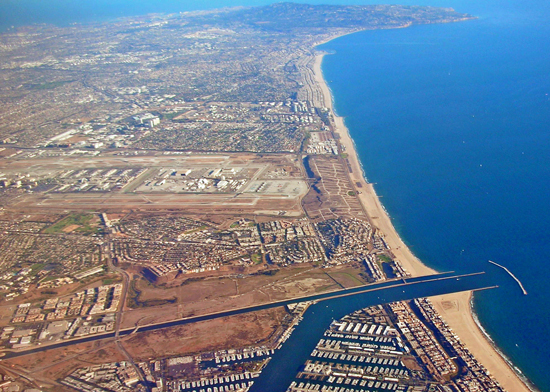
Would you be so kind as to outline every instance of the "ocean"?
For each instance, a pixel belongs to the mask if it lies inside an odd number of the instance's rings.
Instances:
[[[550,24],[550,2],[534,0],[527,4],[518,0],[489,0],[482,2],[470,0],[408,0],[395,3],[443,6],[480,16],[477,20],[451,24],[418,26],[406,29],[367,31],[339,38],[321,47],[334,54],[324,57],[323,71],[334,96],[336,111],[344,117],[354,140],[368,180],[375,183],[375,188],[403,239],[423,262],[439,270],[474,271],[484,270],[499,276],[499,289],[476,293],[474,300],[474,309],[482,325],[505,355],[542,391],[550,391],[549,318],[546,308],[550,302],[550,292],[545,286],[550,277],[549,261],[550,173]],[[266,4],[272,1],[223,0],[211,1],[170,0],[162,2],[125,0],[110,1],[52,0],[46,2],[39,0],[2,0],[0,4],[0,30],[32,23],[82,23],[152,12],[176,12],[225,6]],[[523,296],[517,284],[504,272],[486,261],[491,260],[508,267],[523,283],[529,295]],[[362,4],[376,1],[326,1],[309,3]]]
[[[548,339],[549,332],[547,306],[550,296],[546,286],[550,273],[547,264],[550,259],[548,218],[550,214],[550,52],[550,29],[544,16],[531,10],[511,13],[499,9],[493,15],[488,10],[477,20],[454,24],[418,26],[406,29],[369,31],[343,37],[326,44],[321,48],[335,54],[324,57],[323,72],[333,93],[337,113],[343,116],[354,140],[368,180],[375,183],[375,188],[403,239],[423,262],[439,270],[475,271],[485,270],[502,275],[499,289],[476,293],[473,306],[482,325],[505,355],[541,390],[550,391],[550,377],[546,370],[550,363]],[[508,267],[523,283],[528,293],[525,297],[516,283],[504,272],[489,264],[489,259]]]

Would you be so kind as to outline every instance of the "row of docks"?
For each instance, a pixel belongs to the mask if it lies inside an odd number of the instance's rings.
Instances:
[[[386,380],[394,382],[397,382],[401,379],[409,379],[409,372],[405,369],[401,369],[391,368],[380,366],[368,366],[364,368],[357,368],[363,372],[371,374],[384,375]],[[359,372],[357,373],[349,373],[358,377],[360,376],[365,379],[377,379],[373,376],[369,376]],[[331,376],[341,376],[340,372],[333,372]]]
[[[325,334],[324,336],[339,339],[367,341],[378,344],[368,344],[356,342],[348,342],[349,346],[361,345],[362,349],[366,347],[374,349],[380,353],[385,354],[403,355],[402,351],[407,353],[411,350],[405,345],[400,337],[377,337],[353,335],[346,335],[330,332]]]
[[[339,333],[329,331],[329,333],[325,333],[325,336],[336,338],[345,339],[360,340],[386,344],[391,343],[396,339],[401,339],[398,337],[393,337],[371,336],[366,336],[350,335]]]
[[[349,353],[353,352],[358,353],[362,353],[362,352],[383,354],[392,356],[399,355],[403,355],[404,346],[400,338],[396,337],[397,338],[384,338],[384,342],[380,341],[371,343],[365,343],[325,339],[321,339],[315,348],[322,350],[344,353]],[[396,342],[399,348],[395,346]]]
[[[346,373],[338,374],[335,373],[334,376],[329,377],[328,382],[332,383],[349,385],[362,387],[375,388],[378,390],[384,390],[391,391],[397,389],[399,380],[391,378],[386,378],[385,377],[383,381],[379,381],[375,378],[371,376],[363,376],[352,374],[344,374]]]
[[[360,362],[369,363],[387,366],[404,366],[404,365],[400,359],[391,358],[379,357],[372,357],[368,356],[366,357],[362,357],[363,360],[360,359],[362,358],[358,358],[357,362]]]
[[[251,387],[254,382],[252,380],[247,382],[239,383],[212,387],[196,389],[180,389],[181,391],[200,392],[219,392],[238,391],[247,390]]]
[[[376,352],[380,354],[393,355],[403,355],[403,352],[396,347],[395,347],[391,341],[386,343],[391,343],[391,345],[381,345],[365,343],[359,344],[355,342],[348,342],[344,341],[340,344],[346,347],[348,352],[368,352],[372,353]],[[403,348],[402,342],[397,342],[400,347]]]
[[[246,373],[236,374],[208,379],[204,379],[196,381],[188,381],[182,382],[181,381],[179,391],[199,392],[217,392],[236,391],[249,388],[254,383],[253,379],[258,377],[261,374],[258,372],[244,372]]]
[[[325,332],[324,336],[343,339],[359,340],[366,341],[386,343],[393,341],[394,337],[369,336],[365,335],[354,335],[346,334],[335,332],[329,330]]]
[[[286,330],[283,334],[279,340],[277,345],[276,348],[277,349],[281,348],[282,345],[288,340],[292,333],[295,329],[295,326],[292,326],[292,327]],[[304,318],[298,316],[297,321],[294,325],[295,325]]]
[[[317,361],[313,362],[308,360],[302,373],[331,375],[337,372],[344,372],[362,375],[366,373],[371,373],[388,376],[394,378],[400,377],[403,378],[408,378],[409,373],[400,360],[384,358],[371,358],[369,356],[365,362],[382,365],[385,366],[360,366],[356,364],[352,365],[342,364],[337,364]],[[389,366],[394,366],[393,368],[389,368]]]
[[[409,371],[403,368],[393,368],[382,366],[365,366],[367,367],[361,368],[363,372],[375,374],[383,374],[388,376],[397,378],[402,379],[409,379],[410,377]],[[353,362],[368,363],[371,357],[356,357],[348,356],[341,354],[336,354],[331,357],[326,359],[340,360],[343,361]]]
[[[343,332],[366,335],[364,334],[373,335],[387,335],[390,331],[394,331],[396,330],[387,325],[372,324],[366,323],[357,323],[342,321],[344,322],[333,322],[332,326],[337,327],[338,332]]]
[[[389,391],[406,391],[409,387],[405,385],[400,385],[392,382],[368,380],[346,378],[342,377],[338,377],[333,380],[333,383],[339,384],[343,384],[346,386],[338,386],[319,384],[313,381],[307,382],[299,382],[293,381],[287,391],[288,392],[305,392],[309,391],[332,392],[366,392]],[[374,389],[364,389],[366,388],[376,388]]]
[[[245,359],[249,359],[257,357],[269,356],[274,354],[274,349],[259,349],[259,350],[248,352],[244,352],[240,354],[217,355],[214,361],[218,364],[221,363],[239,361]]]

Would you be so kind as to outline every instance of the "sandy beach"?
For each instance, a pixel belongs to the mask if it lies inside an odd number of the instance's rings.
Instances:
[[[431,274],[437,272],[423,264],[419,259],[415,257],[399,236],[376,194],[372,184],[367,183],[364,177],[356,150],[352,139],[342,117],[338,117],[334,113],[331,93],[323,77],[321,66],[324,55],[317,55],[314,65],[314,72],[315,78],[322,91],[324,100],[324,106],[330,109],[334,116],[335,124],[335,132],[340,136],[340,142],[345,148],[351,168],[350,178],[357,191],[361,192],[358,196],[372,223],[384,233],[386,242],[397,259],[401,264],[411,275],[416,276]],[[511,392],[529,392],[530,390],[510,367],[487,339],[474,320],[470,304],[471,292],[461,292],[435,297],[431,299],[437,310],[462,341],[473,354],[497,380],[503,388]]]

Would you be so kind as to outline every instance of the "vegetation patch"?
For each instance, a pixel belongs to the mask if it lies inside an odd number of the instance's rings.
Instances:
[[[141,302],[140,298],[143,290],[137,289],[137,280],[132,280],[128,289],[128,306],[133,309],[144,308],[149,308],[155,306],[160,306],[170,304],[174,304],[178,302],[177,297],[168,298],[150,299]]]
[[[130,284],[128,291],[128,306],[133,309],[151,307],[160,306],[168,304],[172,304],[177,303],[177,297],[174,297],[166,299],[153,299],[142,301],[138,298],[142,295],[142,291],[136,287],[136,282],[134,279]]]
[[[52,234],[74,232],[85,235],[98,234],[101,232],[98,218],[92,214],[71,214],[45,229],[42,233],[48,234]]]
[[[207,229],[207,226],[204,225],[197,228],[186,231],[183,233],[186,235],[201,231]]]
[[[48,82],[37,84],[30,85],[29,88],[35,90],[49,90],[54,89],[63,85],[69,83],[73,82],[73,80],[68,80],[66,81],[60,81]]]
[[[378,259],[383,263],[391,263],[392,261],[392,260],[389,256],[382,254],[378,255],[377,254]]]

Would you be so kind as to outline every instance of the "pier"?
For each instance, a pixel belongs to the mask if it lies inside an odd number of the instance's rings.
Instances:
[[[488,262],[501,268],[505,270],[517,283],[520,287],[524,295],[527,295],[527,292],[524,287],[520,280],[507,268],[497,263],[490,260],[488,260]]]

